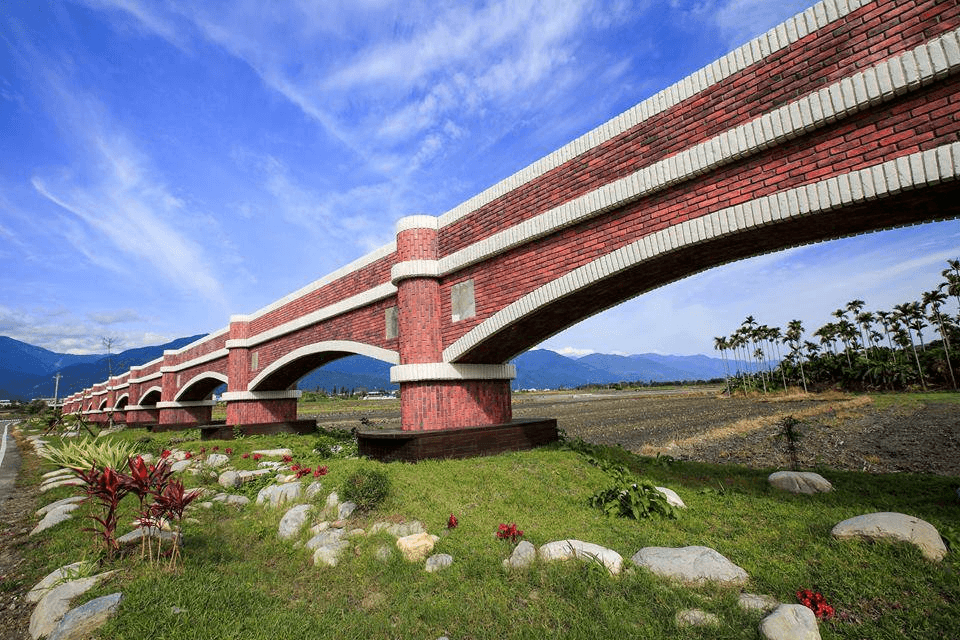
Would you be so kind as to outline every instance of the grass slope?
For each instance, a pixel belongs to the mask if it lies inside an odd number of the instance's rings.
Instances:
[[[526,571],[505,571],[501,565],[514,546],[495,537],[497,524],[515,522],[534,545],[570,537],[610,547],[628,559],[644,546],[711,546],[745,569],[751,577],[744,590],[795,603],[798,588],[821,590],[839,615],[820,625],[822,638],[945,638],[960,636],[960,579],[955,549],[943,563],[930,563],[912,546],[833,541],[829,530],[842,519],[875,511],[900,511],[925,519],[943,531],[958,528],[957,478],[898,474],[887,476],[820,470],[835,485],[834,493],[795,497],[769,488],[766,471],[638,457],[616,448],[602,449],[602,455],[678,492],[688,506],[675,521],[657,518],[642,521],[608,518],[586,504],[590,495],[609,484],[606,475],[576,452],[557,447],[468,460],[385,465],[364,460],[327,457],[314,451],[316,444],[330,444],[330,438],[276,436],[201,443],[206,447],[233,448],[232,463],[238,468],[253,468],[254,462],[239,455],[261,448],[290,447],[298,464],[329,466],[316,508],[358,467],[380,467],[390,478],[392,493],[375,513],[354,515],[349,526],[367,529],[376,521],[422,520],[431,533],[443,534],[434,552],[452,554],[454,565],[433,575],[395,553],[387,563],[375,558],[377,547],[394,543],[388,534],[355,537],[336,568],[313,567],[306,532],[295,542],[277,540],[277,525],[284,512],[251,504],[239,510],[217,504],[212,509],[192,508],[185,529],[184,568],[172,572],[150,567],[132,554],[103,567],[121,569],[118,575],[84,596],[84,600],[122,590],[121,612],[99,633],[102,639],[183,638],[456,638],[756,638],[761,614],[743,611],[736,605],[739,589],[680,586],[636,568],[614,578],[594,563],[537,563]],[[77,517],[38,536],[28,559],[34,583],[57,566],[95,556],[86,518]],[[198,453],[201,445],[194,432],[152,434],[130,430],[109,437],[137,441],[142,450],[157,453],[172,446]],[[720,626],[695,629],[676,627],[675,614],[685,608],[701,608],[720,616]],[[26,482],[38,484],[44,468],[31,455],[25,462]],[[67,488],[43,494],[38,507],[71,494]],[[131,528],[134,499],[128,498],[120,534]],[[187,476],[189,484],[220,489],[209,477]],[[460,526],[445,534],[449,513],[456,513]],[[0,583],[3,590],[32,586]]]

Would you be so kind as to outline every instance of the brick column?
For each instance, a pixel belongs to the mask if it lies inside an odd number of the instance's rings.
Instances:
[[[258,353],[249,343],[250,334],[249,321],[246,316],[232,316],[226,348],[228,349],[228,390],[220,398],[226,402],[226,421],[229,426],[264,424],[295,421],[297,417],[297,401],[301,391],[292,390],[248,391],[249,383],[261,368]]]
[[[441,316],[440,279],[437,239],[438,235],[438,219],[430,216],[410,216],[399,221],[397,227],[397,262],[391,270],[391,280],[397,287],[397,313],[400,365],[391,368],[391,382],[399,383],[401,390],[401,426],[403,430],[418,431],[452,429],[463,427],[499,424],[509,422],[512,416],[509,380],[516,376],[511,365],[460,365],[443,362],[441,329],[445,319]]]
[[[149,388],[149,384],[140,380],[139,375],[144,367],[131,367],[128,390],[129,400],[125,413],[126,424],[132,427],[142,427],[157,424],[159,417],[159,410],[154,406],[143,406],[139,404],[145,391]]]

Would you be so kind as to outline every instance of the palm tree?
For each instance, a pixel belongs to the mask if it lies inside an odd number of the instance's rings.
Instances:
[[[943,343],[947,366],[953,388],[957,390],[957,384],[952,367],[951,360],[949,337],[946,329],[944,320],[940,312],[940,306],[948,299],[946,295],[938,289],[923,293],[922,303],[924,308],[930,307],[932,311],[931,320],[937,324]]]
[[[804,392],[808,392],[803,364],[803,357],[799,354],[800,344],[803,332],[802,322],[799,320],[791,320],[787,326],[787,331],[783,340],[791,346],[791,352],[796,359],[799,365]]]
[[[720,351],[723,359],[725,371],[725,375],[726,391],[727,395],[730,395],[730,375],[726,355],[726,350],[730,345],[726,337],[722,336],[720,337],[714,337],[714,348]]]
[[[779,364],[784,392],[787,392],[787,384],[785,376],[785,371],[783,365],[783,360],[780,352],[779,345],[782,338],[782,333],[780,327],[772,327],[767,329],[767,340],[772,345],[776,352],[776,359]]]
[[[882,326],[887,339],[890,350],[893,351],[893,345],[890,334],[890,329],[894,321],[892,312],[878,311],[876,313],[878,320]]]
[[[909,340],[909,343],[913,352],[922,388],[926,392],[926,387],[921,366],[911,331],[910,318],[915,312],[914,306],[918,303],[912,303],[908,302],[893,306],[899,320],[902,321],[905,327],[904,332]]]

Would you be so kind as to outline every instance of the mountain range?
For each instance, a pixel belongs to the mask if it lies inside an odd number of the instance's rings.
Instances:
[[[580,358],[571,358],[548,350],[536,349],[523,354],[511,362],[517,366],[518,375],[512,384],[513,389],[543,389],[572,388],[589,384],[607,384],[621,382],[660,382],[720,379],[726,374],[723,360],[702,355],[686,356],[652,354],[620,355],[594,353]],[[107,379],[109,370],[122,372],[160,357],[165,350],[178,349],[204,336],[199,335],[178,339],[162,345],[131,349],[115,354],[75,355],[57,353],[0,335],[0,399],[23,400],[54,395],[54,375],[59,371],[61,378],[58,393],[60,398]],[[305,390],[323,389],[329,392],[339,388],[397,389],[389,380],[390,364],[362,356],[348,356],[318,369],[299,380],[298,388]]]

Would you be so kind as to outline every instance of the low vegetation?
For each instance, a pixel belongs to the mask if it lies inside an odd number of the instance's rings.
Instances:
[[[636,568],[613,578],[601,566],[589,563],[535,564],[527,570],[507,571],[500,565],[519,537],[536,545],[569,537],[610,547],[628,559],[642,547],[704,545],[716,549],[750,573],[746,590],[797,604],[799,592],[831,606],[833,615],[820,621],[822,638],[953,637],[960,629],[956,615],[960,586],[956,548],[940,564],[927,561],[911,546],[834,541],[829,532],[838,521],[872,511],[900,511],[925,519],[950,536],[957,532],[957,478],[908,474],[874,475],[818,468],[836,486],[834,493],[798,497],[771,489],[765,479],[769,471],[638,456],[618,447],[572,444],[477,459],[385,464],[349,457],[350,434],[334,432],[313,436],[251,436],[229,441],[200,441],[197,431],[153,433],[128,429],[99,439],[159,456],[175,447],[200,459],[225,452],[238,469],[255,468],[254,450],[284,447],[292,449],[290,463],[324,485],[314,502],[318,514],[331,490],[346,495],[358,486],[369,508],[352,516],[350,526],[369,530],[374,522],[420,520],[440,539],[434,552],[452,554],[453,566],[433,574],[395,554],[386,562],[377,558],[377,548],[393,541],[386,532],[354,538],[337,568],[313,567],[305,533],[295,541],[278,541],[276,528],[285,510],[251,504],[239,509],[216,502],[208,510],[195,502],[187,508],[181,564],[173,568],[141,562],[139,548],[109,557],[88,532],[93,508],[85,505],[71,520],[31,538],[24,577],[0,582],[0,591],[26,589],[54,568],[87,558],[119,571],[83,599],[123,591],[120,613],[101,630],[100,638],[419,638],[537,638],[541,637],[756,638],[760,615],[737,607],[738,589],[680,586]],[[688,508],[644,518],[590,505],[615,483],[622,490],[634,484],[671,487],[683,498]],[[690,607],[719,615],[723,625],[697,630],[677,628],[675,614]],[[117,532],[129,531],[139,514],[136,498],[119,502]],[[21,483],[36,484],[51,464],[26,455]],[[221,490],[209,469],[183,478],[188,489]],[[72,494],[67,487],[44,493],[37,507]],[[519,535],[500,535],[505,522]],[[252,498],[256,484],[242,488]]]

